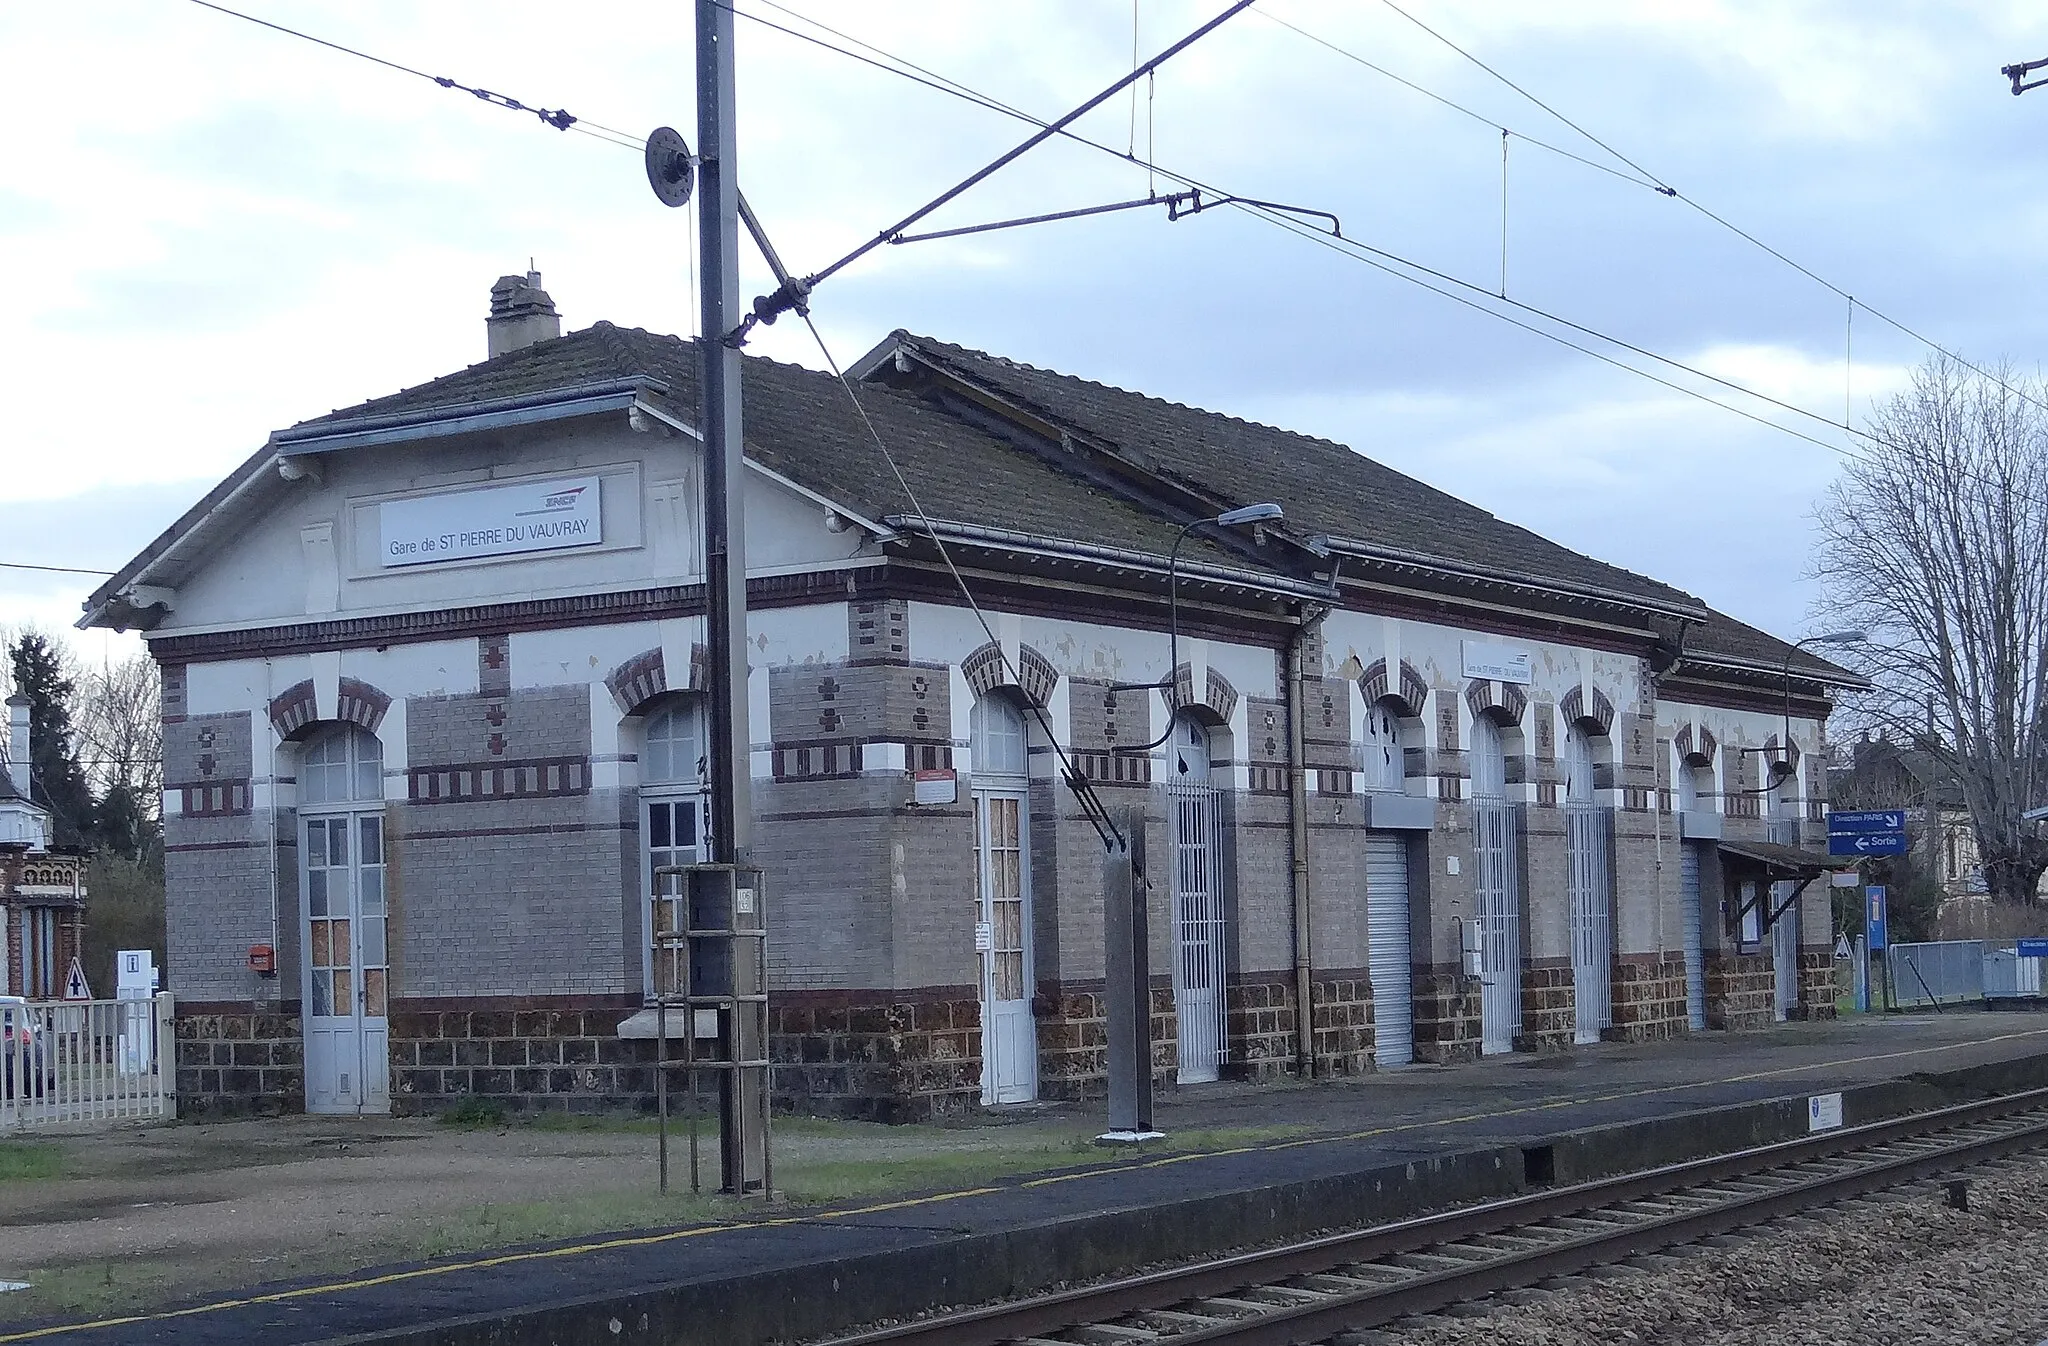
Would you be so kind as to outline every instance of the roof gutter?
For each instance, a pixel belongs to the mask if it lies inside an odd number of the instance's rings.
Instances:
[[[1769,675],[1774,680],[1781,680],[1788,674],[1786,662],[1747,659],[1742,657],[1689,651],[1686,660],[1689,665],[1718,667],[1731,670]],[[1867,691],[1874,685],[1866,678],[1830,664],[1825,673],[1811,665],[1790,665],[1790,675],[1824,685]]]
[[[639,377],[612,380],[549,392],[475,403],[454,413],[446,407],[297,426],[274,432],[268,444],[281,457],[293,457],[367,446],[392,444],[450,435],[504,429],[614,411],[630,410],[645,392],[667,393],[667,385],[659,380]]]
[[[898,530],[990,546],[1022,553],[1091,561],[1164,575],[1168,570],[1167,558],[1130,549],[1056,539],[1009,530],[901,514],[886,515],[883,522]],[[1290,597],[1332,601],[1341,597],[1335,588],[1225,566],[1183,561],[1174,567],[1177,574]]]
[[[1695,624],[1706,624],[1711,613],[1703,607],[1687,606],[1598,586],[1537,577],[1493,568],[1459,563],[1430,555],[1335,536],[1325,539],[1332,553],[1435,572],[1450,577],[1504,583],[1527,590],[1567,598],[1590,599],[1650,612]]]

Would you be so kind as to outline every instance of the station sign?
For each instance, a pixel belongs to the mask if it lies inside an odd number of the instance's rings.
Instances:
[[[602,544],[601,485],[595,476],[458,491],[385,501],[379,505],[380,535],[379,563],[383,568],[546,552]]]
[[[2016,941],[2016,956],[2024,958],[2037,958],[2048,957],[2048,938],[2021,938]]]

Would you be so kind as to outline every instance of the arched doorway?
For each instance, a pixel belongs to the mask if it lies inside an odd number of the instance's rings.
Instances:
[[[1565,748],[1565,797],[1569,926],[1575,1006],[1574,1041],[1579,1044],[1598,1042],[1602,1030],[1611,1023],[1611,926],[1608,895],[1610,862],[1607,811],[1599,805],[1595,777],[1595,748],[1592,736],[1581,722],[1567,726]]]
[[[1019,1103],[1034,1100],[1037,1092],[1037,1050],[1031,1004],[1033,982],[1029,845],[1028,737],[1024,716],[1001,692],[991,692],[977,699],[970,718],[977,873],[976,947],[979,952],[984,1103]]]
[[[652,705],[644,718],[639,755],[643,890],[649,898],[642,906],[643,994],[655,994],[652,952],[656,903],[682,893],[681,880],[670,877],[657,884],[656,871],[665,867],[697,864],[707,855],[705,780],[705,748],[700,700],[690,695],[674,695]]]
[[[1408,835],[1402,831],[1368,830],[1365,834],[1365,885],[1368,965],[1374,1010],[1375,1061],[1382,1066],[1406,1064],[1413,1060],[1413,1014]],[[1367,792],[1400,793],[1405,792],[1405,748],[1401,705],[1388,697],[1366,708],[1360,785]]]
[[[1167,796],[1169,801],[1174,859],[1172,880],[1173,928],[1176,951],[1174,982],[1178,1034],[1178,1079],[1185,1084],[1218,1080],[1225,1051],[1225,984],[1226,928],[1221,878],[1222,860],[1220,853],[1221,803],[1214,777],[1210,731],[1190,716],[1177,717],[1169,740]]]
[[[1473,719],[1470,760],[1475,861],[1475,909],[1481,937],[1481,1051],[1489,1055],[1511,1051],[1521,1025],[1519,881],[1516,865],[1514,813],[1506,794],[1506,758],[1501,725],[1483,713]]]
[[[311,1113],[384,1113],[389,1111],[389,971],[381,745],[373,735],[351,723],[316,731],[300,751],[297,775],[301,862],[301,990],[304,1021],[306,1108]]]

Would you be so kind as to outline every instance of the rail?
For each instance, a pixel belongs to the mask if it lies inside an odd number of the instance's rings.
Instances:
[[[985,1346],[1083,1329],[1074,1340],[1101,1340],[1091,1327],[1166,1338],[1179,1345],[1282,1346],[1351,1331],[1690,1241],[2015,1152],[2048,1146],[2048,1089],[2004,1097],[1275,1248],[910,1322],[834,1339],[832,1346]]]

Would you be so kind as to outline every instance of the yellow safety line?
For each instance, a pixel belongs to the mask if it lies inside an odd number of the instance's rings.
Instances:
[[[734,1230],[768,1228],[878,1214],[1022,1188],[1034,1188],[1199,1160],[1374,1138],[1401,1133],[1529,1114],[1566,1107],[1626,1100],[1726,1084],[1752,1082],[1784,1075],[1896,1059],[1949,1050],[1960,1045],[1978,1046],[2048,1035],[2046,1028],[1954,1043],[1779,1068],[1602,1095],[1558,1099],[1491,1112],[1464,1114],[1347,1132],[1182,1154],[1025,1180],[1011,1186],[985,1186],[901,1199],[860,1207],[688,1228],[537,1250],[527,1250],[213,1302],[177,1309],[47,1327],[0,1336],[0,1346],[58,1335],[149,1322],[167,1321],[220,1311],[365,1289],[453,1273],[625,1248],[645,1247]]]

